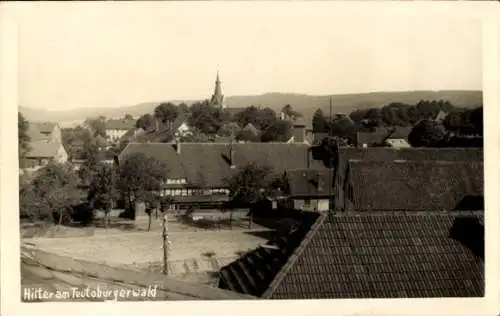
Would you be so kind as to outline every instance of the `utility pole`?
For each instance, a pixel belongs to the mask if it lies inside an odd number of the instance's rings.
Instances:
[[[164,210],[163,215],[162,231],[163,243],[163,273],[164,275],[168,275],[168,250],[169,246],[168,233],[168,214],[167,210]]]
[[[333,204],[332,191],[332,184],[335,183],[332,172],[333,162],[333,158],[334,157],[330,156],[329,163],[329,170],[328,170],[330,181],[331,181],[329,187],[329,207],[327,208],[331,209]],[[329,103],[329,134],[330,138],[332,136],[331,125],[333,124],[332,109],[332,99],[330,96]],[[338,143],[336,139],[337,147],[338,150]],[[338,155],[338,151],[337,149],[337,153]]]

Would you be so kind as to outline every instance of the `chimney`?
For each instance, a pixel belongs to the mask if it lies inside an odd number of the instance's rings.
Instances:
[[[179,138],[175,138],[175,143],[174,147],[175,147],[177,153],[180,154],[181,152],[181,141],[180,143]]]
[[[235,149],[234,151],[233,146],[230,146],[230,166],[231,168],[235,168],[236,167],[235,154]]]
[[[319,194],[321,192],[324,191],[324,181],[323,177],[319,174],[317,176],[317,190]]]
[[[305,126],[301,124],[298,124],[293,126],[292,133],[294,140],[294,142],[299,143],[304,143],[305,141],[306,131]]]

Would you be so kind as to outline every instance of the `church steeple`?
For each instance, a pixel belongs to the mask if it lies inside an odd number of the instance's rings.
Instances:
[[[223,108],[224,107],[223,103],[223,99],[224,97],[222,93],[220,77],[219,76],[219,71],[217,71],[216,79],[215,84],[214,94],[212,95],[211,102],[212,105],[215,106]]]

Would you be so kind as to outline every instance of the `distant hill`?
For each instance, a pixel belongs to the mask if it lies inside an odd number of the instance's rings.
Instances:
[[[390,103],[395,102],[414,104],[421,100],[441,100],[448,101],[455,106],[462,107],[473,107],[482,105],[482,91],[453,91],[418,91],[396,92],[380,92],[353,94],[329,95],[314,95],[287,93],[268,93],[259,95],[239,96],[226,96],[225,103],[230,107],[240,107],[253,106],[269,107],[278,112],[284,105],[289,104],[296,110],[302,113],[306,122],[309,123],[315,110],[320,107],[327,116],[329,112],[329,100],[332,99],[332,113],[349,113],[357,109],[370,108],[375,107],[379,108]],[[102,115],[108,117],[122,117],[127,114],[137,117],[146,113],[152,113],[154,109],[160,102],[147,102],[132,106],[125,106],[118,108],[94,107],[63,111],[52,111],[32,109],[25,107],[20,107],[20,111],[29,120],[35,121],[74,122],[82,121],[86,118]],[[194,102],[193,100],[170,100],[176,104],[183,102],[190,104]]]

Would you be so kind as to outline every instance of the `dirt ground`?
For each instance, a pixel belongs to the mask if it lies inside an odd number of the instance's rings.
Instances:
[[[34,238],[29,241],[43,250],[80,259],[101,262],[118,265],[143,264],[154,262],[161,262],[163,254],[162,245],[162,238],[158,231],[151,232],[115,233],[106,232],[98,233],[93,236],[83,237],[51,238]],[[210,231],[170,231],[169,238],[171,245],[169,256],[169,261],[176,261],[190,259],[203,258],[205,253],[213,253],[214,258],[224,258],[237,256],[241,253],[254,249],[268,240],[252,233],[239,230],[212,230]]]

